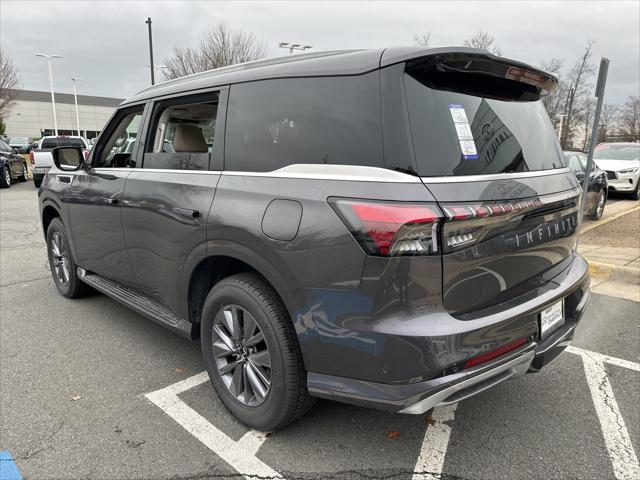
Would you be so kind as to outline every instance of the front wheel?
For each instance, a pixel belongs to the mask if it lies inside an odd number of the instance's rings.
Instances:
[[[593,220],[598,220],[602,217],[604,210],[606,202],[607,195],[604,189],[599,193],[595,209],[593,213],[589,216]]]
[[[631,198],[634,200],[640,200],[640,178],[639,178],[635,189],[631,195]]]
[[[201,341],[204,361],[212,383],[222,402],[231,413],[242,422],[255,429],[263,431],[277,430],[303,416],[314,403],[306,387],[306,375],[296,334],[284,304],[276,292],[259,274],[245,273],[229,277],[216,284],[206,298],[202,314]]]
[[[21,175],[17,179],[21,182],[27,182],[28,180],[28,168],[26,164],[23,164],[23,167]]]
[[[58,218],[54,218],[50,223],[47,232],[46,238],[50,269],[56,286],[60,293],[64,296],[70,298],[75,298],[87,295],[92,292],[91,287],[81,281],[76,274],[77,268],[70,249],[67,235],[62,221]]]
[[[5,166],[0,177],[0,188],[9,188],[11,185],[11,175],[10,170],[8,166]]]

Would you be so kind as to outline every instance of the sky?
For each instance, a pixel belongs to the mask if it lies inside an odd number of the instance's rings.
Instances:
[[[73,91],[71,77],[81,77],[77,92],[82,94],[126,98],[150,84],[147,17],[152,17],[155,64],[161,64],[175,46],[196,46],[209,27],[219,21],[224,21],[234,28],[252,33],[266,44],[268,57],[287,55],[288,51],[278,48],[279,41],[312,45],[313,51],[355,48],[374,48],[415,44],[414,37],[431,32],[431,46],[460,45],[480,29],[492,33],[504,56],[539,66],[543,60],[555,57],[562,59],[567,71],[582,53],[589,38],[594,40],[593,61],[596,66],[603,55],[611,60],[605,99],[606,103],[622,103],[628,95],[640,95],[640,1],[608,1],[529,2],[521,1],[477,2],[465,1],[433,2],[346,2],[324,2],[310,1],[288,2],[158,1],[148,2],[102,1],[60,1],[40,2],[0,0],[0,46],[12,59],[20,74],[23,88],[33,90],[49,90],[46,60],[35,57],[35,53],[58,54],[64,57],[53,61],[55,91],[69,93]]]

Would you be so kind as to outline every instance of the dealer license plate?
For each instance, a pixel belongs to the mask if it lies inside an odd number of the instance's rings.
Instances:
[[[560,301],[544,310],[540,313],[540,325],[541,339],[546,337],[562,325],[564,321],[563,301]]]

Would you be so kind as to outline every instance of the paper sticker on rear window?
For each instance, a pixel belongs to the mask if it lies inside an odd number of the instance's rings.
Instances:
[[[473,160],[478,158],[476,146],[473,138],[473,134],[468,121],[464,107],[459,104],[449,104],[449,109],[453,120],[463,157],[468,160]]]
[[[474,160],[478,158],[478,156],[474,140],[462,140],[458,143],[460,143],[460,147],[464,158],[470,160]]]
[[[459,104],[449,104],[450,112],[454,123],[467,123],[468,125],[468,120],[463,106]]]

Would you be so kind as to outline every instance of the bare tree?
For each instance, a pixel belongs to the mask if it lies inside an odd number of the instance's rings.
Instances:
[[[20,80],[17,71],[14,66],[13,63],[4,50],[0,50],[0,118],[4,118],[15,99],[17,95],[17,90],[21,88]]]
[[[640,138],[640,96],[629,96],[627,100],[620,110],[618,121],[619,134],[626,135],[633,137]]]
[[[476,48],[485,49],[494,54],[499,56],[502,55],[502,51],[500,47],[496,45],[494,37],[490,33],[479,30],[474,36],[469,39],[464,40],[464,46]]]
[[[600,122],[597,139],[598,143],[606,141],[609,134],[614,132],[617,120],[618,110],[618,106],[613,104],[603,104],[600,118]]]
[[[574,129],[578,126],[579,120],[575,114],[580,114],[580,110],[576,107],[580,105],[586,105],[584,99],[592,93],[590,92],[592,85],[591,80],[595,72],[591,59],[591,52],[594,41],[588,40],[584,53],[577,61],[569,73],[568,78],[568,88],[565,111],[564,113],[567,117],[566,123],[567,127],[563,132],[563,137],[560,139],[562,148],[566,148],[573,141],[574,133]]]
[[[592,125],[594,117],[596,101],[594,97],[588,96],[584,98],[584,103],[581,107],[581,113],[577,118],[582,125],[582,129],[584,134],[582,146],[582,151],[586,151],[589,139],[590,139],[592,131]]]
[[[266,44],[256,38],[253,34],[233,29],[224,22],[220,22],[210,28],[198,47],[196,48],[175,46],[170,57],[165,59],[164,64],[168,67],[163,71],[166,78],[171,79],[226,66],[263,58],[266,56]]]
[[[430,44],[431,32],[426,32],[428,33],[419,36],[417,35],[414,36],[414,42],[419,46],[421,46],[427,48],[431,45]]]
[[[545,107],[551,119],[555,122],[559,121],[559,116],[562,112],[562,107],[566,97],[567,90],[566,83],[562,80],[561,72],[563,64],[562,60],[555,58],[551,58],[550,60],[541,62],[542,69],[552,74],[558,78],[558,84],[556,88],[544,96],[542,100]]]

